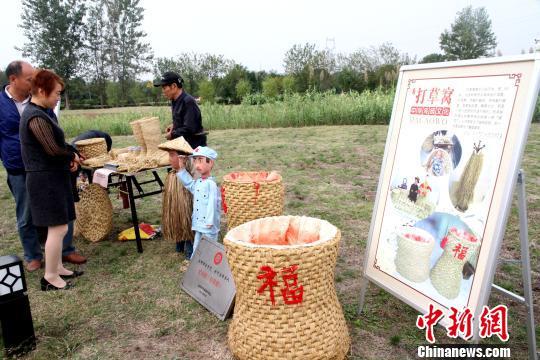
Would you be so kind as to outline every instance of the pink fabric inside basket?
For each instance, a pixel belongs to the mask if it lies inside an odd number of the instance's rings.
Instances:
[[[224,180],[234,182],[242,183],[265,182],[275,181],[281,179],[281,176],[275,171],[270,172],[263,171],[259,172],[235,172],[228,174],[224,176]]]
[[[259,245],[296,245],[312,243],[320,239],[320,220],[314,218],[304,217],[267,217],[251,222],[250,226],[246,226],[240,230],[234,235],[238,238],[248,242]]]

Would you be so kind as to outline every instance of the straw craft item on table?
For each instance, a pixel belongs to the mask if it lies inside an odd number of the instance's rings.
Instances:
[[[429,278],[430,264],[430,258],[435,242],[431,234],[426,231],[419,228],[407,226],[402,226],[397,234],[397,240],[398,248],[395,260],[396,270],[405,278],[414,282],[423,282]]]
[[[180,182],[177,177],[175,170],[171,170],[166,179],[163,193],[162,214],[162,232],[164,239],[178,242],[185,240],[193,241],[193,232],[191,228],[192,224],[191,220],[193,196]]]
[[[106,142],[104,138],[92,138],[90,139],[80,140],[75,143],[77,149],[81,155],[86,159],[81,162],[85,165],[92,167],[101,167],[112,158],[110,156],[107,152],[107,147]]]
[[[227,227],[229,229],[252,220],[268,216],[277,216],[283,214],[284,202],[284,188],[281,175],[274,172],[234,172],[224,176],[222,186],[222,196],[223,208],[227,215]]]
[[[80,140],[75,143],[77,149],[81,155],[88,159],[102,155],[107,154],[107,147],[106,142],[104,138],[89,138],[91,139]]]
[[[445,250],[431,271],[431,282],[435,289],[442,295],[448,299],[452,299],[457,298],[461,290],[462,276],[462,271],[466,262],[474,258],[479,247],[480,243],[478,238],[466,230],[459,230],[455,228],[450,228],[447,235],[440,244]]]
[[[136,152],[131,150],[115,153],[116,157],[114,163],[118,165],[117,172],[127,172],[132,173],[147,169],[157,168],[156,167],[169,165],[169,160],[167,152],[158,149],[158,144],[162,142],[162,137],[159,118],[154,117],[150,118],[145,118],[134,121],[130,123],[134,136],[140,146]]]
[[[334,282],[334,275],[340,237],[340,230],[324,220],[293,216],[281,216],[254,220],[234,228],[227,233],[224,240],[228,259],[237,289],[234,316],[228,329],[228,343],[233,355],[239,359],[259,360],[284,359],[344,359],[348,351],[350,340],[342,309],[337,297]],[[275,286],[271,286],[270,280],[275,281]]]
[[[76,226],[83,237],[92,242],[100,241],[106,238],[112,229],[112,205],[107,192],[104,188],[97,184],[90,184],[83,189],[79,194],[80,200],[76,205],[77,213]]]

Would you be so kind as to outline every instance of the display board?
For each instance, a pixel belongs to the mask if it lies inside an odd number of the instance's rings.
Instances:
[[[181,282],[181,288],[194,298],[202,305],[217,316],[220,320],[224,320],[232,311],[236,290],[232,274],[228,263],[224,246],[203,236],[192,258],[189,266]]]
[[[488,299],[498,254],[504,233],[517,174],[538,94],[540,71],[540,55],[526,55],[454,62],[405,66],[401,68],[389,128],[365,257],[364,276],[423,313],[427,313],[430,304],[442,309],[454,307],[460,310],[467,308],[477,314]],[[446,317],[440,322],[444,325],[449,322]]]

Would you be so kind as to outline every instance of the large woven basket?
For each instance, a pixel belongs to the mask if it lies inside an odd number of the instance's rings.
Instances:
[[[461,290],[462,278],[462,271],[465,263],[475,257],[481,243],[475,235],[465,230],[458,230],[452,227],[448,232],[446,237],[440,245],[444,245],[444,251],[431,271],[430,276],[433,287],[442,295],[448,299],[453,299],[459,296]]]
[[[265,180],[269,174],[268,172],[234,172],[224,176],[222,186],[222,199],[227,217],[227,228],[231,229],[236,226],[255,219],[271,216],[278,216],[283,214],[284,202],[284,188],[281,175],[275,174],[276,180],[270,181]]]
[[[90,184],[79,193],[80,200],[76,205],[77,215],[76,226],[83,237],[92,242],[97,242],[106,238],[112,229],[112,204],[106,190],[97,184]]]
[[[335,291],[334,274],[340,238],[340,230],[327,222],[319,219],[291,216],[280,216],[254,220],[237,227],[227,233],[224,242],[237,290],[234,316],[228,329],[228,343],[233,354],[240,359],[258,360],[285,359],[343,359],[347,354],[350,344],[348,329]],[[270,280],[274,281],[274,303],[272,303],[270,287],[263,285]],[[267,276],[273,271],[275,275],[272,280]]]
[[[398,248],[395,260],[396,269],[402,276],[411,281],[416,282],[423,282],[429,278],[430,270],[430,257],[435,244],[433,236],[423,229],[409,226],[403,226],[398,230],[397,239]]]
[[[104,138],[92,138],[90,139],[80,140],[75,143],[78,151],[87,159],[93,158],[98,156],[107,154],[107,147],[106,142]]]

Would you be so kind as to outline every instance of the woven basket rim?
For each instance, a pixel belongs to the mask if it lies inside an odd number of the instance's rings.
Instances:
[[[226,181],[236,183],[240,183],[247,184],[256,182],[259,183],[273,183],[282,181],[282,177],[279,173],[275,173],[278,177],[279,178],[271,181],[256,179],[258,180],[254,180],[252,179],[256,177],[256,175],[263,174],[266,176],[272,172],[268,171],[235,171],[237,172],[233,172],[226,174],[223,178],[223,180]],[[252,180],[245,180],[233,179],[232,177],[235,175],[239,175],[239,174],[251,176]]]
[[[76,141],[75,144],[76,145],[89,145],[101,143],[105,143],[107,141],[103,138],[88,138],[90,139],[85,139]]]
[[[316,220],[320,222],[319,240],[315,241],[311,243],[290,245],[278,245],[256,244],[240,239],[237,234],[239,233],[243,233],[248,230],[252,223],[259,222],[265,219],[274,218],[291,218],[295,217],[298,218],[302,216],[286,215],[281,216],[276,216],[261,218],[249,221],[231,229],[225,236],[224,241],[228,241],[233,244],[249,248],[265,248],[281,250],[295,249],[318,246],[324,243],[332,241],[336,236],[338,232],[338,228],[325,220],[311,217],[303,216],[306,218]]]
[[[405,225],[403,225],[399,227],[399,228],[397,235],[404,239],[405,241],[409,241],[414,243],[418,243],[419,245],[424,244],[428,245],[429,244],[434,244],[435,240],[432,234],[428,232],[428,231],[418,227]],[[429,241],[427,241],[419,242],[415,240],[407,238],[402,235],[406,232],[411,233],[422,236],[424,238]]]

